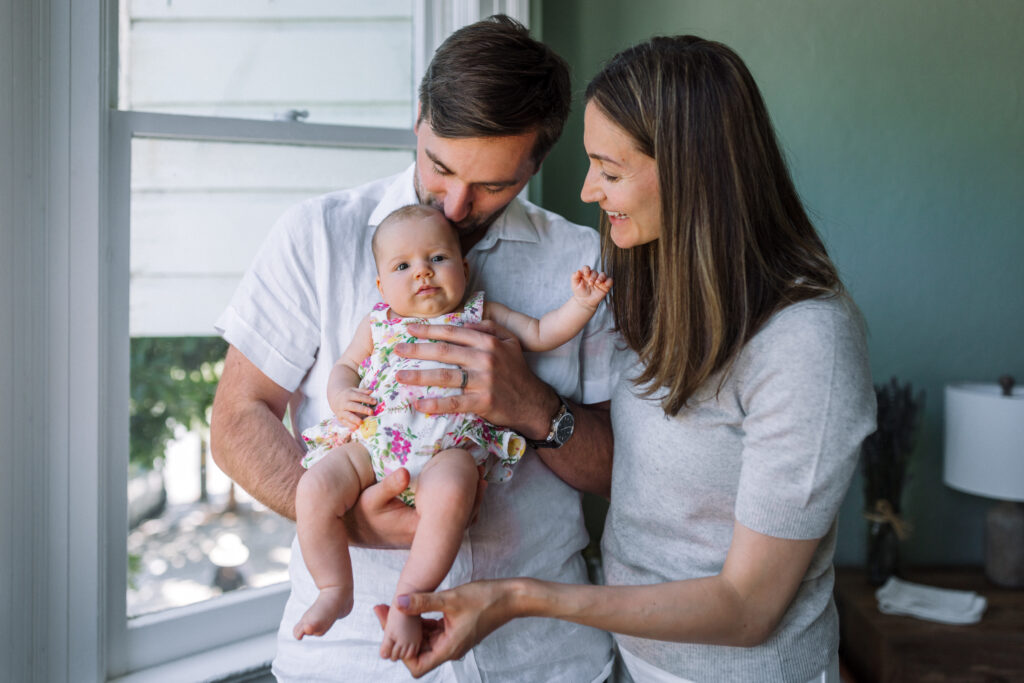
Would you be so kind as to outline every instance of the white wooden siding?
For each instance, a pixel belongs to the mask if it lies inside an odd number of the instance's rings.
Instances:
[[[411,163],[412,153],[404,150],[362,150],[246,144],[136,139],[133,144],[132,192],[130,335],[135,336],[214,335],[213,325],[275,220],[286,208],[306,198],[395,173]]]
[[[411,128],[413,113],[413,0],[275,0],[121,0],[119,108],[140,111],[272,120],[290,110],[308,110],[307,122]],[[132,144],[130,335],[135,336],[208,335],[274,220],[290,205],[310,196],[355,185],[396,172],[412,161],[411,152],[137,139]]]

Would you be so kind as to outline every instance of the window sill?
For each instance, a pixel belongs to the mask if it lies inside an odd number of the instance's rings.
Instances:
[[[183,681],[223,682],[234,681],[273,681],[270,671],[270,664],[276,651],[276,630],[244,640],[139,671],[111,680],[110,683],[179,683]]]

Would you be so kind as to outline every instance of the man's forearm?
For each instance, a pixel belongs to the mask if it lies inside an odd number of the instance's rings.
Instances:
[[[613,438],[610,421],[609,404],[605,403],[586,405],[570,404],[575,420],[575,426],[572,437],[561,447],[556,449],[546,448],[536,450],[547,466],[565,482],[579,490],[599,495],[607,499],[610,494]]]
[[[253,405],[232,416],[231,422],[238,427],[227,431],[212,428],[211,446],[211,451],[218,466],[232,479],[256,499],[280,515],[295,520],[295,488],[304,470],[301,465],[302,449],[280,421],[264,406]]]
[[[211,453],[218,467],[255,498],[288,519],[295,519],[295,487],[304,470],[301,465],[302,448],[281,422],[290,396],[287,391],[272,383],[232,346],[225,361],[225,368],[215,398],[211,423]]]

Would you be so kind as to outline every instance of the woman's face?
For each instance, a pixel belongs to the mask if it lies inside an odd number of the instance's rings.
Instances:
[[[611,226],[610,237],[619,248],[629,248],[655,241],[661,234],[660,197],[656,161],[638,149],[632,137],[612,121],[594,103],[588,103],[585,110],[584,146],[590,161],[590,166],[581,191],[581,198],[584,202],[597,203],[607,215]]]

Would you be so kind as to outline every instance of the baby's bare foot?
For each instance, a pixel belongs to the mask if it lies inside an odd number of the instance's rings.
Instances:
[[[394,661],[410,658],[418,654],[422,636],[420,616],[412,616],[401,613],[393,606],[389,611],[385,628],[384,636],[380,651],[380,657]]]
[[[294,637],[301,640],[305,635],[320,636],[327,632],[336,620],[343,618],[351,612],[353,605],[352,591],[338,587],[327,587],[320,590],[318,597],[301,618],[293,630]]]

